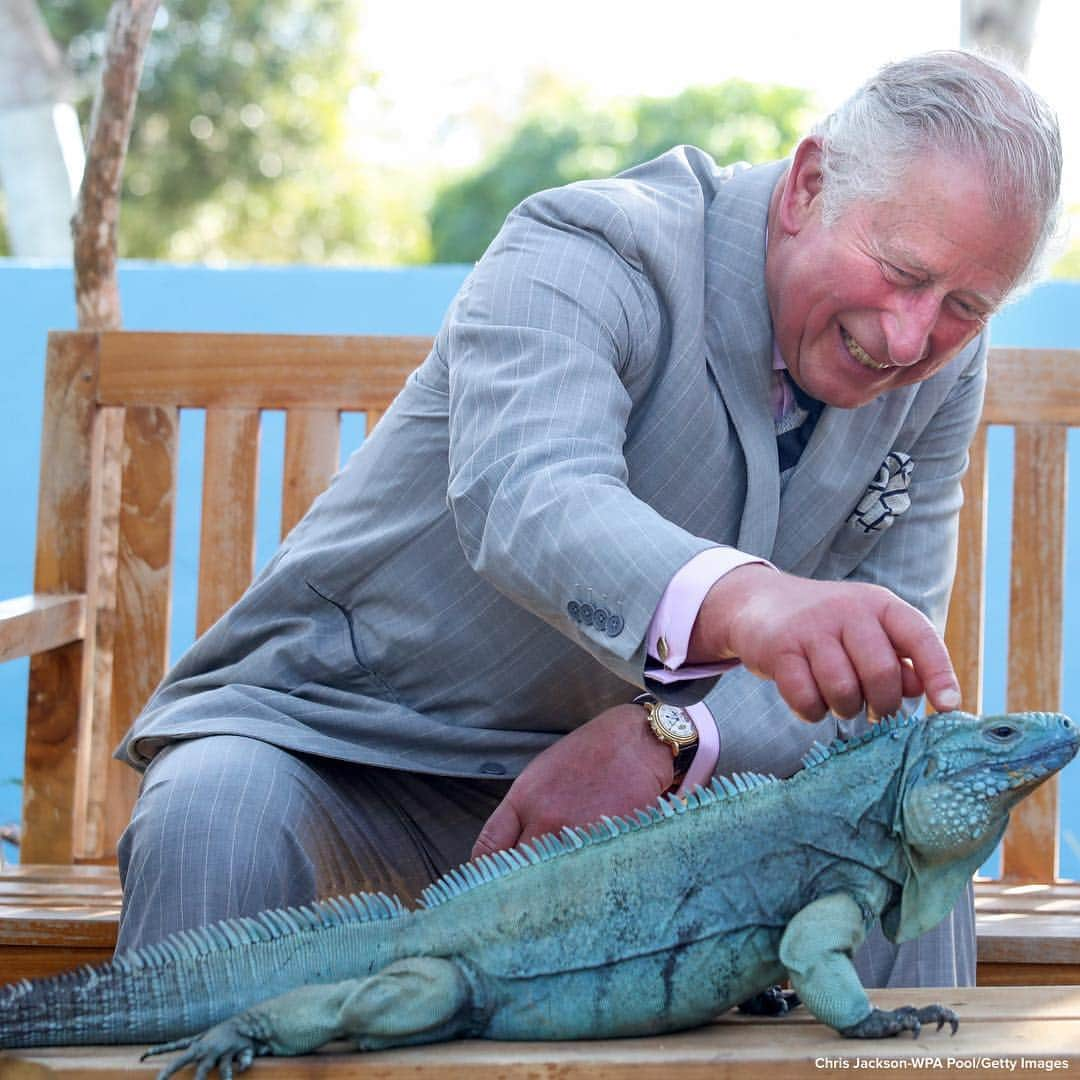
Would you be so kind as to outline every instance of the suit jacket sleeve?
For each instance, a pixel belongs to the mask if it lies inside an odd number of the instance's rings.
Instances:
[[[647,628],[664,589],[676,570],[712,542],[689,534],[636,497],[623,450],[639,404],[664,361],[665,317],[638,250],[629,213],[601,184],[574,186],[534,196],[515,211],[462,290],[435,345],[448,368],[450,434],[448,499],[462,547],[473,568],[516,602],[566,634],[626,680],[641,686]],[[570,616],[584,602],[607,613],[597,626]],[[647,189],[641,190],[642,212],[650,212]]]

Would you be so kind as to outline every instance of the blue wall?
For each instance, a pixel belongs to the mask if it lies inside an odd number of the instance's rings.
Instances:
[[[446,307],[469,269],[463,266],[393,269],[234,268],[225,270],[128,263],[120,268],[124,326],[129,329],[338,333],[434,334]],[[5,391],[0,398],[0,459],[9,466],[0,472],[0,506],[6,508],[6,523],[0,545],[0,599],[31,592],[46,331],[75,327],[72,273],[67,266],[30,266],[0,259],[0,315],[3,319]],[[1007,431],[991,432],[991,523],[989,561],[986,708],[1003,708],[1009,543],[1008,503],[1011,484],[1011,442]],[[994,342],[999,344],[1080,348],[1080,283],[1053,283],[1038,289],[995,319]],[[0,824],[19,818],[27,662],[14,661],[0,665]],[[185,412],[182,417],[177,529],[177,579],[194,580],[198,540],[196,519],[201,479],[201,416]],[[263,421],[257,554],[260,566],[277,545],[284,424],[282,415],[271,413]],[[1067,564],[1066,599],[1071,601],[1065,639],[1066,658],[1080,655],[1080,561],[1072,553]],[[1064,831],[1080,846],[1080,765],[1073,763],[1062,782]],[[194,604],[181,598],[191,591],[180,587],[173,614],[172,647],[174,658],[194,636]],[[1080,665],[1065,664],[1064,710],[1080,717]],[[364,425],[358,416],[343,424],[343,458],[361,440]],[[1062,873],[1080,879],[1080,849],[1062,844]],[[1071,485],[1070,536],[1080,535],[1080,494]],[[1080,473],[1080,432],[1071,433],[1072,477]]]

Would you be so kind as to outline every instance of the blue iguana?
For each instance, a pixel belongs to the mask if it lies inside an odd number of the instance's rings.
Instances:
[[[386,894],[352,896],[220,922],[120,954],[103,966],[0,988],[0,1046],[170,1041],[150,1052],[185,1051],[161,1073],[162,1078],[195,1061],[204,1075],[216,1065],[225,1080],[260,1054],[301,1055],[343,1036],[368,1050],[468,1037],[521,1040],[601,1038],[668,1032],[699,1025],[786,977],[815,1016],[849,1037],[879,1037],[957,1018],[942,1005],[882,1011],[871,1006],[850,959],[876,917],[891,940],[908,940],[941,921],[996,844],[1014,804],[1073,757],[1080,743],[1077,726],[1060,714],[1028,713],[982,718],[951,712],[924,720],[893,717],[850,741],[815,747],[788,781],[744,773],[630,815],[570,829],[462,866],[426,888],[413,911]]]

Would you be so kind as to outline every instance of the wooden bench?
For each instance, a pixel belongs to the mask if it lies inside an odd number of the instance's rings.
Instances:
[[[1062,699],[1068,430],[1080,425],[1080,352],[1073,350],[1033,350],[993,348],[983,418],[972,448],[960,525],[961,541],[946,636],[962,687],[965,709],[982,711],[983,694],[988,498],[987,432],[990,425],[1012,427],[1014,444],[1006,706],[1010,710],[1058,710]],[[976,883],[979,984],[1080,983],[1080,895],[1077,884],[1058,881],[1060,819],[1057,776],[1034,793],[1014,813],[1003,844],[1001,880]]]
[[[942,1002],[953,1008],[962,1020],[955,1036],[928,1030],[917,1039],[903,1037],[869,1043],[847,1041],[800,1009],[780,1020],[745,1017],[731,1011],[704,1028],[668,1036],[595,1042],[519,1043],[470,1041],[368,1054],[349,1053],[344,1044],[334,1044],[312,1058],[259,1059],[250,1075],[275,1080],[408,1080],[435,1075],[444,1080],[530,1080],[542,1076],[560,1080],[650,1080],[672,1076],[684,1080],[801,1080],[853,1073],[859,1067],[933,1078],[1002,1075],[1037,1078],[1080,1069],[1080,992],[1075,988],[1033,986],[1020,995],[1010,988],[980,988],[960,990],[892,990],[873,993],[879,1007]],[[0,1053],[0,1067],[6,1080],[88,1080],[119,1075],[152,1079],[167,1057],[138,1061],[143,1047],[33,1049]],[[1052,1073],[1046,1062],[1058,1063]]]
[[[34,596],[0,605],[0,660],[31,654],[25,771],[23,865],[0,874],[0,970],[7,977],[42,974],[110,954],[120,901],[114,865],[116,841],[128,817],[138,781],[135,772],[111,760],[111,750],[165,671],[172,579],[179,409],[205,409],[205,446],[196,630],[203,631],[242,593],[253,573],[260,410],[286,410],[282,535],[292,527],[338,468],[338,416],[358,410],[373,424],[430,346],[427,338],[114,333],[53,333],[48,349]],[[1017,429],[1008,707],[1054,709],[1060,703],[1066,432],[1080,421],[1080,352],[996,349],[983,425],[974,445],[962,523],[961,559],[947,633],[970,710],[981,708],[986,485],[986,424],[1009,424]],[[980,982],[1080,982],[1076,886],[1057,884],[1057,785],[1048,784],[1016,814],[1005,845],[1004,884],[978,885]]]

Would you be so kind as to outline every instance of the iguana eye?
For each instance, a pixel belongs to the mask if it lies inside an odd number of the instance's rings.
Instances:
[[[1016,733],[1017,729],[1011,725],[1007,724],[1000,724],[986,730],[986,734],[997,741],[1006,741],[1012,738]]]

